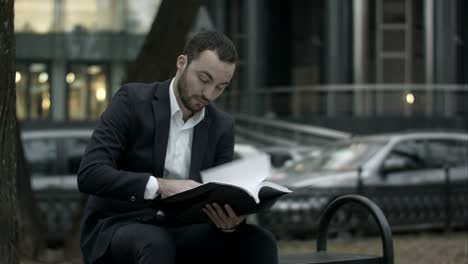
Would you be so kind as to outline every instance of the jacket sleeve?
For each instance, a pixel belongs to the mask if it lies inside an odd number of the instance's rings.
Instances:
[[[118,170],[117,163],[125,149],[132,126],[132,108],[130,104],[128,86],[123,86],[113,97],[108,107],[102,115],[99,122],[94,131],[81,162],[78,174],[78,187],[81,192],[103,197],[128,201],[133,202],[140,202],[144,200],[144,192],[150,173],[140,173]]]
[[[214,162],[214,166],[216,166],[229,162],[233,160],[234,152],[235,135],[235,131],[234,120],[230,118],[229,119],[230,122],[217,145],[215,155]]]

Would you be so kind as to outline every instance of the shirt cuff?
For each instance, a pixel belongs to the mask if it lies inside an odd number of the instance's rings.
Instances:
[[[158,193],[158,191],[159,187],[157,179],[153,176],[150,176],[145,188],[144,197],[145,200],[151,200],[155,199]]]

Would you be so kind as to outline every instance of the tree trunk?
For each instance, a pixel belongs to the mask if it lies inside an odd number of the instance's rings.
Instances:
[[[15,80],[14,69],[15,49],[13,25],[14,0],[0,0],[0,213],[0,258],[2,263],[18,263],[18,258],[17,243],[18,237],[17,214],[16,170],[16,113]]]
[[[158,13],[146,38],[143,47],[134,63],[128,67],[126,78],[126,82],[146,82],[163,81],[174,75],[176,67],[176,62],[177,56],[181,54],[188,34],[197,13],[199,9],[206,0],[171,0],[169,1],[162,1]]]

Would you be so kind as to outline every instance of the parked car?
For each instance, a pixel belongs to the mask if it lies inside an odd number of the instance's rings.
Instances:
[[[31,181],[32,189],[36,191],[51,190],[60,190],[77,191],[77,183],[76,176],[82,156],[88,143],[93,131],[91,127],[84,127],[50,126],[52,127],[37,129],[35,128],[22,130],[22,139],[26,158],[29,164],[31,172]],[[235,159],[243,158],[259,154],[264,153],[253,145],[245,143],[235,144],[234,155]]]
[[[76,176],[82,156],[92,133],[92,129],[86,128],[54,128],[50,129],[28,130],[22,131],[22,139],[26,158],[29,164],[31,172],[31,185],[33,190],[38,191],[49,189],[58,189],[63,190],[78,191],[77,186]]]
[[[258,216],[260,223],[269,227],[277,234],[296,236],[314,236],[317,216],[330,201],[340,195],[351,193],[360,193],[372,199],[383,209],[394,230],[450,226],[462,226],[467,224],[468,214],[468,200],[466,196],[468,184],[468,133],[428,133],[405,133],[363,136],[337,142],[324,149],[315,157],[295,162],[284,171],[288,174],[280,183],[295,191],[279,201],[270,210]],[[367,224],[364,219],[356,219],[356,213],[348,211],[341,216],[342,225],[363,232]]]
[[[251,144],[245,143],[236,143],[234,146],[234,159],[240,159],[249,157],[257,155],[264,153],[263,151]]]
[[[269,146],[267,147],[263,147],[259,149],[263,151],[270,155],[272,167],[276,169],[280,169],[304,158],[313,155],[319,151],[318,147],[294,146]]]

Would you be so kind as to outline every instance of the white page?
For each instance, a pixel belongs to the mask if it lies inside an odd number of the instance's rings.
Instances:
[[[251,191],[254,191],[258,185],[268,177],[271,171],[270,157],[264,154],[260,154],[255,156],[233,161],[207,170],[201,172],[202,181],[203,183],[212,182],[216,182],[230,184],[239,186]]]

